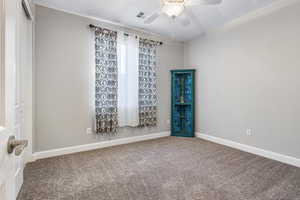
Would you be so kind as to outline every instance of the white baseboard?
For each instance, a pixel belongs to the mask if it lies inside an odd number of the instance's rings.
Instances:
[[[31,160],[32,162],[36,160],[46,158],[75,153],[80,152],[87,151],[124,144],[127,144],[141,141],[150,140],[158,138],[170,136],[170,132],[162,132],[140,136],[131,137],[112,140],[104,141],[101,142],[82,145],[75,146],[44,151],[34,153]],[[196,133],[196,137],[216,143],[220,144],[254,154],[271,159],[288,164],[298,167],[300,167],[300,159],[293,157],[254,147],[229,140],[213,136],[197,132]]]
[[[33,158],[30,160],[33,161],[40,159],[52,157],[69,154],[80,152],[87,151],[109,147],[123,144],[127,144],[141,141],[150,140],[158,138],[170,136],[170,132],[168,130],[167,132],[163,132],[145,135],[132,137],[117,139],[88,144],[69,147],[56,149],[45,151],[37,152],[33,154]]]
[[[206,140],[216,143],[220,144],[237,149],[264,157],[274,160],[284,163],[292,165],[298,167],[300,167],[300,159],[293,157],[281,154],[266,150],[251,146],[239,143],[229,140],[213,136],[197,132],[196,135],[196,137]]]

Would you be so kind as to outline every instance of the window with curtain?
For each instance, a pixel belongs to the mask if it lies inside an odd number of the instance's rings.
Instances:
[[[94,112],[94,117],[96,133],[101,134],[112,133],[116,133],[118,127],[149,127],[157,125],[157,106],[156,65],[156,50],[157,42],[140,38],[134,35],[130,35],[105,29],[99,27],[91,26],[95,32],[95,67],[93,85],[94,89],[92,93],[93,99],[95,103]]]

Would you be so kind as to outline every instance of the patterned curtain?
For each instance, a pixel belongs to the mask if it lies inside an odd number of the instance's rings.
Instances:
[[[139,125],[142,127],[149,127],[157,125],[157,96],[156,75],[156,48],[157,44],[155,42],[144,39],[140,39],[139,42]]]
[[[116,133],[118,125],[117,108],[118,77],[117,60],[117,32],[112,31],[105,29],[95,28],[95,59],[96,63],[95,74],[95,103],[96,125],[96,134]]]

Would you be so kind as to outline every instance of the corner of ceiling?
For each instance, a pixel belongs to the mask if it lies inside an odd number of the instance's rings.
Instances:
[[[227,23],[220,28],[214,31],[226,31],[230,30],[235,27],[239,26],[246,23],[259,18],[262,17],[266,16],[281,9],[289,6],[294,4],[298,2],[299,3],[300,1],[298,0],[276,0],[275,2],[270,4],[267,6],[257,9],[242,16]]]

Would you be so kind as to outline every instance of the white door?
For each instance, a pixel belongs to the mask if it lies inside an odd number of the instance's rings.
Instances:
[[[27,99],[27,86],[28,70],[32,69],[32,26],[31,21],[27,20],[26,16],[22,7],[22,0],[0,0],[1,8],[1,54],[1,64],[1,83],[0,87],[2,96],[1,97],[1,111],[2,115],[0,133],[0,200],[15,200],[21,188],[23,181],[24,158],[26,154],[24,150],[20,155],[16,155],[25,143],[19,142],[23,139],[32,138],[27,135],[26,136],[25,115]],[[12,153],[9,153],[7,148],[9,136],[14,136],[16,147]]]

